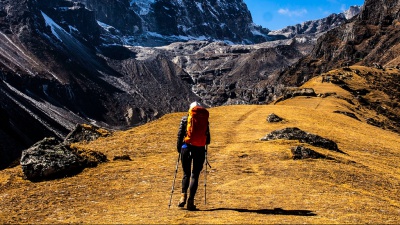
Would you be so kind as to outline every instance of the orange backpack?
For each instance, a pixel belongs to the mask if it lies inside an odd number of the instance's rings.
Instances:
[[[189,110],[189,113],[187,123],[186,136],[184,139],[185,143],[187,143],[194,146],[204,146],[206,145],[207,137],[207,132],[209,121],[208,123],[209,114],[208,110],[206,108],[199,106],[195,106]]]

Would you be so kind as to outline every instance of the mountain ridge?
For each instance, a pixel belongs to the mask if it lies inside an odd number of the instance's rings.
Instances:
[[[224,0],[217,1],[203,0],[199,1],[179,0],[167,1],[163,0],[155,1],[150,0],[132,1],[127,0],[110,3],[108,0],[80,0],[88,9],[92,10],[96,15],[97,20],[113,27],[120,32],[122,36],[131,36],[126,39],[124,44],[150,46],[160,46],[189,39],[214,40],[226,41],[232,43],[252,44],[271,40],[275,37],[268,35],[269,30],[253,23],[251,15],[245,3],[241,0],[228,1]]]
[[[361,65],[379,68],[384,74],[384,71],[398,68],[399,58],[394,52],[398,52],[399,46],[398,40],[399,34],[399,28],[398,24],[399,16],[398,10],[400,6],[400,2],[396,0],[387,1],[383,4],[375,1],[367,0],[364,4],[360,13],[347,23],[343,24],[336,28],[329,31],[319,39],[311,53],[294,64],[290,66],[287,70],[283,71],[276,75],[275,83],[284,83],[290,86],[299,86],[306,82],[313,77],[318,76],[330,70],[351,65]],[[399,112],[396,104],[399,100],[398,83],[399,85],[399,75],[395,75],[385,78],[379,76],[375,77],[365,74],[371,87],[382,91],[389,96],[385,102],[373,101],[368,103],[369,107],[389,109],[382,113],[386,114],[391,123],[398,121]]]
[[[313,35],[317,38],[324,34],[326,32],[346,22],[354,17],[359,14],[361,10],[361,6],[350,6],[350,8],[344,12],[336,14],[336,13],[330,15],[324,18],[316,20],[312,20],[304,22],[300,24],[297,24],[293,26],[288,26],[284,28],[279,30],[271,31],[270,34],[277,35],[282,35],[288,38],[292,38],[304,34]]]

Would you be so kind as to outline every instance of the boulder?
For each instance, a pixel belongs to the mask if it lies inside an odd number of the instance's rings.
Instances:
[[[317,135],[306,132],[296,127],[292,128],[285,128],[281,130],[276,130],[265,136],[265,137],[261,138],[261,141],[266,141],[280,139],[293,140],[297,140],[303,143],[307,143],[313,146],[319,147],[338,152],[343,153],[338,147],[336,143],[334,141],[321,137]]]
[[[82,171],[85,168],[81,162],[80,157],[75,154],[65,145],[56,139],[51,137],[52,138],[46,138],[38,142],[28,149],[27,149],[22,152],[21,161],[20,163],[24,174],[26,179],[33,181],[37,181],[64,177],[74,175]]]
[[[99,163],[108,161],[106,156],[99,152],[88,150],[81,150],[75,147],[71,149],[70,146],[52,137],[50,137],[38,142],[28,149],[23,151],[20,162],[25,178],[32,181],[40,181],[61,178],[75,175],[81,172],[85,167],[96,167]]]
[[[285,90],[283,94],[280,98],[276,100],[275,104],[284,100],[300,96],[313,97],[317,97],[317,95],[314,90],[315,89],[309,88],[289,88]]]
[[[292,148],[291,147],[292,157],[294,160],[299,159],[309,159],[307,158],[316,159],[322,158],[327,159],[331,159],[331,158],[326,156],[311,149],[303,146],[296,146]]]
[[[270,123],[274,123],[283,121],[283,119],[275,114],[273,113],[269,115],[268,114],[267,121]]]
[[[335,92],[328,92],[326,93],[320,93],[316,96],[323,98],[326,98],[332,96],[337,96],[337,93]]]
[[[70,132],[66,137],[64,141],[65,144],[69,144],[79,142],[85,141],[88,142],[98,139],[100,137],[105,137],[111,135],[111,132],[102,128],[96,127],[98,126],[83,124],[77,124],[73,131]]]
[[[119,161],[117,160],[122,161],[132,161],[132,160],[129,155],[117,155],[119,156],[114,156],[113,160],[115,161]]]
[[[286,99],[287,99],[298,96],[307,96],[316,97],[317,95],[314,90],[315,89],[309,88],[295,88],[291,89],[287,89],[285,93],[284,94],[283,98]]]

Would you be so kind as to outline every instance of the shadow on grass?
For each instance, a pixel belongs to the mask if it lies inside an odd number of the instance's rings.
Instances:
[[[306,210],[285,210],[280,208],[268,209],[250,209],[230,208],[214,208],[216,209],[200,210],[203,211],[223,211],[227,210],[240,212],[247,213],[254,213],[268,215],[284,215],[303,216],[315,216],[318,215],[313,212],[314,211]]]

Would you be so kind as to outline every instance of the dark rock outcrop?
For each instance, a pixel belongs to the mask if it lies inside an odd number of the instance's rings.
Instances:
[[[314,90],[315,89],[309,88],[297,88],[293,89],[288,89],[284,92],[283,99],[287,99],[299,96],[304,96],[315,97],[317,96]]]
[[[112,133],[104,129],[96,126],[83,124],[77,124],[74,130],[69,133],[62,143],[55,138],[46,138],[38,142],[28,149],[23,151],[20,162],[24,174],[26,178],[32,181],[39,181],[65,177],[74,175],[80,172],[85,168],[90,167],[95,167],[100,163],[108,161],[107,157],[102,153],[90,150],[84,150],[77,147],[71,147],[69,144],[82,141],[87,142],[95,140],[100,137],[108,136]]]
[[[309,88],[287,88],[283,91],[283,95],[275,102],[275,104],[281,101],[292,98],[300,96],[311,97],[316,97],[317,95],[314,90],[315,89]]]
[[[360,121],[360,119],[353,113],[342,111],[337,110],[333,112],[335,113],[342,114],[352,118]]]
[[[119,156],[115,156],[113,157],[113,161],[132,161],[132,160],[129,155],[117,155]]]
[[[72,149],[68,146],[54,138],[46,138],[38,142],[28,149],[23,151],[20,162],[25,178],[32,181],[40,181],[61,178],[71,176],[81,172],[84,168],[97,166],[98,163],[105,162],[107,161],[107,157],[103,154],[99,152],[74,149]]]
[[[292,148],[291,149],[292,157],[294,160],[301,159],[310,159],[308,158],[315,159],[321,159],[319,158],[328,159],[333,159],[329,157],[315,151],[309,148],[302,146],[296,146]]]
[[[269,115],[268,114],[267,121],[270,123],[275,123],[283,121],[283,119],[275,114],[273,113]]]
[[[343,153],[338,147],[336,143],[333,141],[322,137],[315,134],[312,134],[304,131],[296,127],[292,128],[285,128],[281,130],[276,130],[265,136],[265,137],[261,138],[262,141],[267,141],[279,139],[293,140],[297,140],[303,143],[305,143],[309,144],[313,146],[319,147],[338,152]]]
[[[100,137],[106,137],[112,134],[111,133],[111,132],[103,128],[98,127],[93,125],[81,124],[77,124],[74,130],[70,132],[64,140],[64,144],[69,144],[83,141],[88,142],[98,139]]]
[[[84,167],[81,163],[79,157],[75,154],[66,146],[54,138],[45,138],[45,139],[35,144],[30,148],[22,152],[20,163],[24,174],[27,179],[33,181],[39,181],[49,179],[61,178],[64,177],[74,175],[82,171]]]

